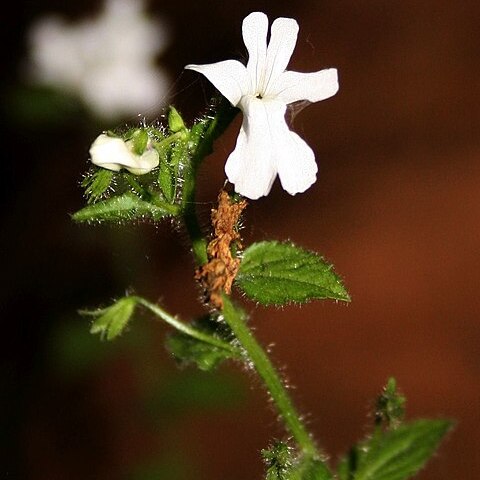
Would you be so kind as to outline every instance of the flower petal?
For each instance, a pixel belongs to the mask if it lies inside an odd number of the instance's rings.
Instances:
[[[226,97],[233,106],[237,106],[242,96],[248,93],[250,84],[248,73],[244,65],[234,59],[203,65],[190,64],[184,67],[187,69],[196,71],[202,74],[217,88],[224,97]]]
[[[92,163],[98,166],[115,171],[119,171],[124,165],[132,165],[132,155],[125,143],[121,138],[111,137],[105,134],[100,134],[92,144],[89,151]]]
[[[142,155],[137,155],[131,152],[133,163],[129,166],[125,165],[125,168],[130,172],[136,175],[143,175],[148,173],[159,165],[159,152],[150,146],[150,148],[147,148]],[[131,151],[133,146],[130,142],[125,142]]]
[[[271,38],[267,50],[265,79],[262,91],[266,97],[270,94],[270,87],[275,81],[278,76],[285,71],[289,62],[296,44],[299,27],[295,19],[279,17],[275,20],[271,27]]]
[[[274,147],[273,154],[273,158],[277,166],[278,172],[282,186],[286,191],[292,195],[303,192],[309,188],[316,180],[316,174],[318,170],[313,151],[302,138],[288,128],[284,118],[279,119],[277,117],[275,126],[272,129],[272,140]]]
[[[132,150],[132,142],[126,142],[122,139],[117,137],[112,137],[106,134],[100,134],[92,144],[89,151],[92,163],[98,166],[115,171],[119,171],[124,168],[137,175],[142,175],[148,173],[159,164],[159,155],[156,150],[149,148],[141,155],[134,154]]]
[[[332,68],[310,73],[304,73],[289,71],[283,72],[277,79],[271,90],[271,94],[277,96],[278,99],[288,104],[298,101],[307,100],[311,102],[315,102],[326,99],[336,94],[339,88],[337,69]]]
[[[234,184],[236,192],[250,199],[256,199],[269,194],[277,173],[276,167],[272,160],[272,140],[271,136],[269,103],[259,99],[250,97],[243,100],[241,107],[244,113],[243,122],[237,140],[235,149],[230,155],[225,166],[225,171],[230,182]]]
[[[253,12],[243,19],[242,30],[243,39],[249,55],[247,66],[248,73],[252,83],[250,93],[255,93],[259,85],[263,83],[265,71],[265,67],[267,47],[268,19],[264,13],[260,12]]]

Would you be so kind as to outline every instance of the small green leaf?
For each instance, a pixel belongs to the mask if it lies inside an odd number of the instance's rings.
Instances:
[[[169,128],[172,133],[175,133],[180,131],[186,128],[183,120],[181,116],[177,110],[172,106],[171,105],[169,110],[168,117],[168,122]]]
[[[98,168],[92,173],[86,176],[82,182],[82,185],[85,189],[85,194],[87,198],[88,204],[96,201],[107,191],[111,184],[113,177],[113,171],[102,168]]]
[[[295,246],[290,243],[283,243],[272,241],[264,241],[252,245],[245,250],[236,281],[241,290],[250,298],[264,305],[283,305],[290,302],[298,302],[302,303],[314,299],[333,299],[349,302],[350,298],[339,277],[334,273],[332,265],[328,264],[318,255]]]
[[[388,429],[396,429],[401,423],[405,414],[405,405],[406,401],[405,397],[398,393],[397,388],[396,381],[393,377],[388,379],[388,381],[382,393],[377,399],[376,403],[375,420],[376,425],[385,427]]]
[[[112,340],[122,333],[127,325],[134,311],[137,304],[137,298],[132,296],[133,297],[124,297],[118,300],[111,306],[104,309],[93,311],[80,311],[81,314],[97,317],[92,324],[90,331],[93,334],[99,333],[102,339]]]
[[[183,365],[190,364],[196,364],[199,369],[205,371],[213,370],[221,361],[234,357],[233,352],[200,340],[184,333],[174,333],[167,338],[166,345],[167,349],[171,352],[179,363]],[[205,317],[194,323],[193,327],[200,331],[229,342],[232,338],[231,332],[227,330],[225,325],[209,317]]]
[[[372,439],[372,444],[365,444],[366,453],[362,456],[361,464],[353,477],[356,480],[406,480],[417,473],[434,453],[443,437],[452,426],[451,422],[444,420],[419,420],[408,424],[404,424],[393,430],[384,432]]]
[[[228,351],[196,339],[184,334],[176,334],[170,336],[166,343],[168,349],[181,364],[196,364],[199,369],[205,371],[209,371],[215,368],[222,361],[231,357],[231,353]]]
[[[296,458],[293,451],[288,445],[283,442],[276,442],[273,446],[266,450],[262,450],[262,456],[267,466],[266,480],[333,480],[333,477],[327,465],[319,459],[308,457],[302,457]]]
[[[290,447],[283,442],[277,441],[273,446],[267,449],[263,449],[261,452],[262,456],[267,467],[266,480],[289,480],[290,476],[289,474],[293,464],[294,459],[292,455],[292,451]]]
[[[178,207],[156,199],[155,204],[142,200],[130,192],[127,192],[121,195],[113,197],[106,200],[95,203],[84,208],[72,215],[73,220],[79,222],[88,222],[95,221],[99,222],[108,221],[122,221],[140,219],[146,218],[157,221],[167,216],[178,214]]]

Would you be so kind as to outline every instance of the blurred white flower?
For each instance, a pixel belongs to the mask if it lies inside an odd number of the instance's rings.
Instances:
[[[278,173],[283,189],[293,195],[305,191],[315,182],[317,170],[313,151],[298,135],[289,129],[284,118],[288,104],[304,100],[315,102],[331,97],[338,91],[337,70],[333,68],[311,73],[301,73],[286,70],[297,40],[298,24],[293,18],[276,18],[271,27],[271,37],[267,47],[268,19],[264,13],[254,12],[244,18],[242,32],[249,56],[247,67],[233,59],[206,65],[188,65],[184,67],[204,74],[231,104],[241,109],[244,115],[235,149],[228,158],[225,169],[229,181],[234,184],[237,192],[251,199],[256,199],[269,193]]]
[[[125,141],[120,138],[110,136],[106,134],[100,134],[92,144],[89,151],[92,163],[109,170],[118,171],[124,168],[136,175],[142,175],[147,173],[159,165],[159,153],[152,147],[151,142],[147,143],[146,149],[141,156],[133,152],[133,141]]]
[[[166,47],[168,40],[168,32],[165,24],[156,19],[152,19],[145,14],[143,0],[107,0],[103,11],[99,16],[71,24],[57,16],[51,16],[40,19],[31,29],[29,37],[31,48],[30,58],[31,62],[29,75],[34,81],[64,90],[79,95],[94,113],[106,119],[125,117],[157,109],[165,103],[168,86],[168,77],[155,63],[155,59]]]

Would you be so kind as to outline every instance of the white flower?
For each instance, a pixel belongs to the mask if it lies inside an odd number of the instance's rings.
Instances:
[[[166,47],[168,40],[167,26],[156,19],[150,18],[144,13],[144,1],[120,0],[106,0],[104,9],[98,16],[70,24],[60,17],[52,16],[41,18],[33,26],[30,32],[30,44],[31,44],[29,77],[40,83],[59,88],[80,96],[91,110],[99,116],[108,119],[131,116],[161,106],[165,101],[169,85],[167,75],[155,65],[156,56]]]
[[[119,171],[124,168],[136,175],[142,175],[147,173],[159,165],[159,153],[152,147],[151,142],[147,143],[147,147],[142,155],[136,154],[133,150],[133,141],[125,141],[120,138],[110,136],[106,134],[100,134],[92,144],[89,151],[92,163],[98,166],[115,171]]]
[[[285,119],[286,105],[303,100],[315,102],[331,97],[338,91],[337,70],[332,68],[310,73],[301,73],[286,70],[297,40],[298,24],[293,18],[278,18],[272,23],[270,40],[267,47],[268,20],[265,14],[255,11],[244,19],[242,29],[243,37],[249,56],[247,66],[233,59],[206,65],[188,65],[184,67],[205,75],[233,106],[239,107],[244,115],[235,149],[228,158],[225,169],[229,181],[235,185],[236,192],[254,200],[269,193],[278,173],[283,189],[293,195],[305,191],[316,181],[317,167],[312,149],[295,133],[288,128]]]

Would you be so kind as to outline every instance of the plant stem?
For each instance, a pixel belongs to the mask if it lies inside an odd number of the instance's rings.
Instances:
[[[204,236],[196,214],[195,203],[196,179],[198,168],[205,157],[212,152],[213,141],[220,136],[238,113],[238,109],[232,107],[225,98],[219,104],[216,115],[202,123],[196,124],[197,130],[192,129],[189,133],[189,140],[193,145],[192,158],[185,170],[182,199],[183,219],[192,243],[192,250],[195,261],[197,265],[202,265],[208,262],[207,249],[207,241]]]
[[[248,327],[245,322],[242,312],[235,308],[228,296],[223,295],[223,300],[224,304],[223,311],[224,318],[245,350],[248,358],[253,364],[258,373],[263,380],[274,402],[288,429],[305,456],[319,458],[319,454],[316,445],[303,424],[284,386],[278,373],[274,367],[266,353],[257,341]]]
[[[184,139],[186,137],[186,133],[183,129],[181,131],[174,133],[167,137],[155,143],[154,142],[154,147],[159,151],[163,149],[164,147],[168,147],[170,144],[175,142],[178,140]]]
[[[135,298],[138,302],[140,304],[147,308],[160,318],[181,332],[199,340],[225,350],[227,350],[237,356],[239,355],[239,350],[227,342],[206,333],[200,331],[182,322],[158,306],[141,297],[136,296]]]
[[[228,296],[223,295],[223,315],[226,322],[230,327],[243,348],[247,362],[251,362],[264,382],[288,430],[292,435],[305,457],[314,458],[319,458],[320,456],[315,443],[304,426],[285,388],[279,375],[266,353],[257,341],[244,321],[243,312],[235,307]],[[192,243],[192,251],[197,265],[202,265],[208,262],[207,247],[207,241],[204,237],[197,218],[194,201],[197,169],[204,157],[211,152],[213,142],[225,129],[235,116],[238,111],[225,102],[219,106],[216,116],[204,124],[204,130],[199,133],[190,130],[190,141],[195,144],[192,159],[184,177],[182,209],[184,221]],[[201,137],[194,140],[193,135],[198,135]]]
[[[196,171],[197,169],[192,166],[185,172],[183,188],[183,199],[182,203],[183,211],[183,219],[192,244],[192,251],[196,265],[202,265],[208,262],[207,249],[207,241],[204,236],[196,215],[195,200],[195,185]]]
[[[150,201],[150,200],[152,196],[151,192],[140,184],[132,174],[126,172],[125,176],[129,184],[134,190],[142,199],[143,200]]]

